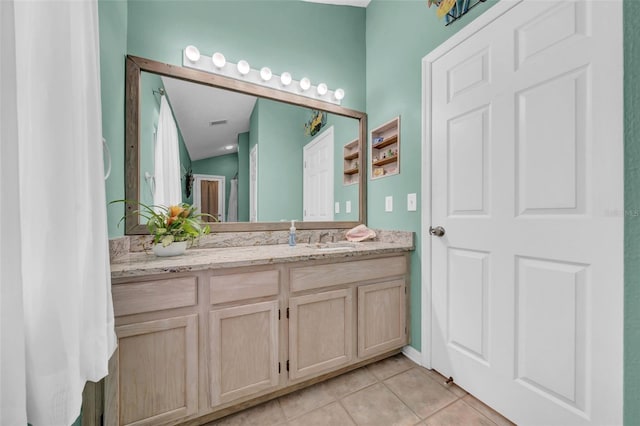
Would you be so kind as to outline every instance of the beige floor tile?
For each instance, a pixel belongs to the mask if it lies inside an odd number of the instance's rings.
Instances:
[[[418,368],[414,368],[410,370],[387,379],[384,383],[393,392],[420,417],[424,419],[457,400],[457,396],[450,392],[441,385],[432,379]]]
[[[484,415],[495,423],[499,426],[513,426],[514,424],[497,412],[473,396],[469,394],[463,398],[466,403]]]
[[[399,399],[388,389],[382,383],[378,383],[348,396],[341,400],[342,404],[358,425],[383,426],[396,426],[413,425],[421,420]]]
[[[399,354],[394,356],[370,365],[367,368],[380,380],[384,380],[392,376],[405,371],[416,366],[416,365],[408,359],[402,354]]]
[[[424,423],[425,426],[456,426],[463,425],[486,426],[495,426],[495,423],[494,423],[460,399],[427,419]]]
[[[445,382],[447,378],[435,370],[425,369],[427,368],[420,367],[423,371],[429,375],[430,377],[443,386],[448,390],[457,396],[461,398],[469,394],[466,391],[454,383],[446,385]]]
[[[204,426],[273,426],[283,424],[286,420],[283,412],[277,400],[273,400],[231,415],[207,424]]]
[[[377,379],[367,368],[359,368],[359,369],[346,373],[328,381],[327,384],[329,388],[329,392],[337,399],[364,388],[365,387],[370,385],[376,383]]]
[[[293,420],[289,421],[288,426],[355,426],[355,423],[351,419],[343,407],[337,401],[306,414]]]
[[[307,413],[319,407],[326,405],[331,402],[335,401],[335,399],[329,390],[329,386],[324,382],[300,390],[280,398],[280,404],[287,419],[291,419]]]

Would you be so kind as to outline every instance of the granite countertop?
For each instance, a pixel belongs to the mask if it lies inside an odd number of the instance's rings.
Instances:
[[[368,255],[410,251],[414,249],[413,243],[405,242],[390,242],[368,241],[357,243],[340,242],[331,244],[302,244],[292,247],[283,244],[217,248],[190,248],[184,255],[173,257],[156,257],[153,253],[139,252],[132,252],[122,256],[111,263],[111,270],[112,278],[119,278],[136,277],[159,273],[197,271],[202,270],[273,264],[311,260],[332,259],[340,259]],[[325,249],[318,249],[319,245]]]

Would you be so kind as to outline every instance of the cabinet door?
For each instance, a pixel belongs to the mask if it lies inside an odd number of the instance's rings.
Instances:
[[[107,393],[114,392],[117,408],[113,414],[117,415],[119,425],[153,425],[195,414],[198,408],[198,377],[197,366],[198,358],[197,315],[195,314],[115,327],[118,338],[118,348],[112,360],[113,369],[108,381]],[[107,423],[112,424],[114,419]]]
[[[358,287],[358,356],[362,358],[368,357],[403,346],[407,342],[406,323],[406,300],[404,280],[394,280],[385,282],[362,286]]]
[[[271,301],[210,311],[210,360],[211,382],[211,405],[214,406],[265,390],[278,385],[278,301]]]
[[[304,378],[322,373],[350,363],[352,359],[352,349],[353,323],[352,314],[353,310],[351,289],[342,289],[321,293],[294,297],[290,297],[289,342],[289,354],[290,358],[289,377],[293,380]]]

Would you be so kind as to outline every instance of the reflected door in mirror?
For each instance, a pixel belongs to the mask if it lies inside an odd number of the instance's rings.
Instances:
[[[203,180],[201,183],[201,205],[202,213],[209,214],[214,217],[218,219],[218,221],[222,221],[222,216],[219,210],[219,205],[218,201],[219,197],[219,181],[209,181]]]

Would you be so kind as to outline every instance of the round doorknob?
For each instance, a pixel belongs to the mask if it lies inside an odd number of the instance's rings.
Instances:
[[[441,237],[445,235],[445,230],[443,227],[439,226],[435,227],[430,227],[429,229],[429,233],[434,236]]]

